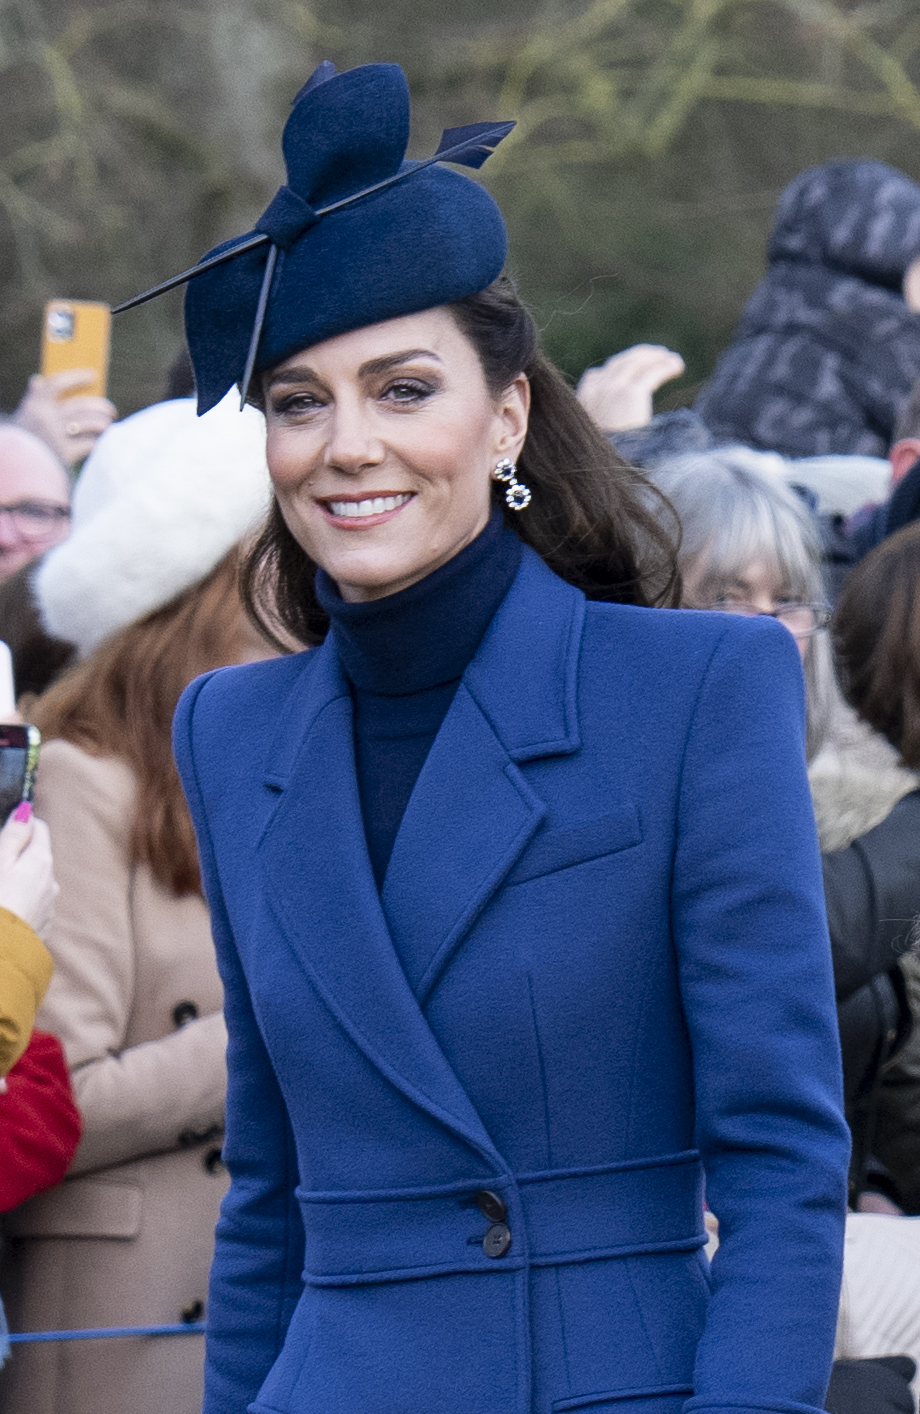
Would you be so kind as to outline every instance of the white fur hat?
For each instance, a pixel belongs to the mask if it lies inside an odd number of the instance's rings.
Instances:
[[[75,491],[73,529],[69,538],[46,555],[33,583],[44,624],[51,635],[74,643],[84,658],[108,635],[163,606],[206,576],[232,547],[259,523],[270,503],[270,484],[265,457],[264,417],[249,405],[240,412],[234,391],[200,419],[190,398],[157,405],[114,425],[102,435],[84,467]]]

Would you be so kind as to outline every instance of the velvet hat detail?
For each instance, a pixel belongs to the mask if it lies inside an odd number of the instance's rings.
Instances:
[[[296,97],[281,140],[288,177],[250,233],[215,248],[197,266],[118,308],[125,309],[186,280],[186,333],[196,375],[199,413],[208,411],[237,383],[245,398],[251,376],[275,365],[300,349],[360,327],[448,303],[485,288],[500,274],[506,258],[507,238],[500,210],[480,184],[442,165],[448,161],[479,168],[514,124],[509,122],[480,123],[445,131],[435,156],[420,163],[405,160],[411,103],[405,74],[394,64],[366,65],[340,74],[327,62],[319,67]]]

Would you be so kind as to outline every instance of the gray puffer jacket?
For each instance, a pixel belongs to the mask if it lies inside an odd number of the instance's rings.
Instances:
[[[874,160],[832,161],[800,173],[782,194],[768,248],[769,271],[751,297],[734,338],[695,403],[695,409],[718,442],[736,441],[796,458],[831,453],[887,454],[898,414],[920,373],[920,318],[908,309],[900,291],[905,271],[920,251],[920,186],[898,170]]]

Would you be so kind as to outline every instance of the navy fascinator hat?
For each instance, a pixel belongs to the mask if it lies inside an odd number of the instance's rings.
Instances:
[[[482,185],[440,164],[450,161],[478,169],[515,124],[510,122],[480,123],[445,131],[435,156],[423,162],[405,161],[410,112],[409,86],[399,65],[367,65],[339,74],[329,62],[320,65],[296,97],[281,140],[288,177],[250,233],[215,248],[197,266],[118,307],[117,313],[186,281],[185,329],[196,375],[199,414],[215,406],[235,383],[240,385],[244,401],[252,378],[303,348],[352,329],[448,303],[484,289],[502,272],[508,242],[500,210]]]

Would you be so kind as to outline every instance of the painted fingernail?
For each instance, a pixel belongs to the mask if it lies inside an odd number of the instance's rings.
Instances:
[[[17,807],[14,813],[13,817],[17,822],[26,823],[32,818],[32,804],[28,801],[23,799]]]

